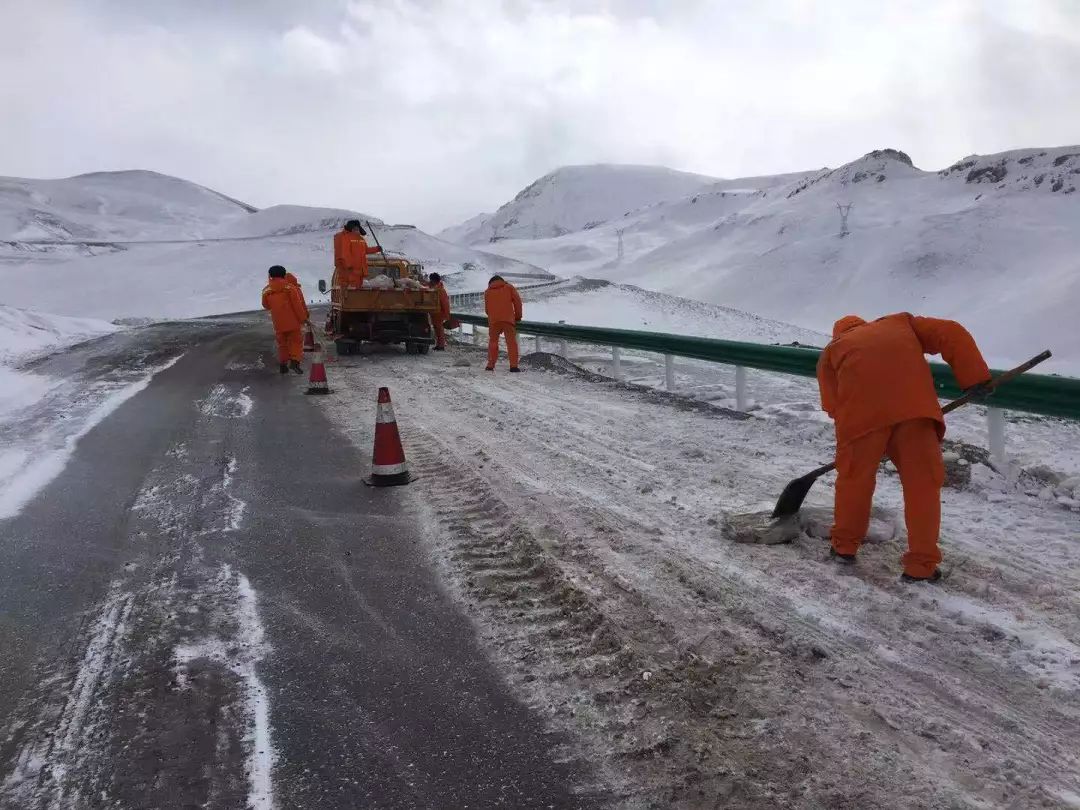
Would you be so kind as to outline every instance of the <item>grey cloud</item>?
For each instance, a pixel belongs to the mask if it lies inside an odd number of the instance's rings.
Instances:
[[[53,176],[105,168],[143,167],[180,175],[262,206],[282,202],[350,207],[433,229],[497,205],[537,176],[567,162],[656,162],[707,174],[738,176],[837,165],[880,145],[903,148],[930,169],[966,154],[1077,140],[1080,112],[1072,100],[1071,78],[1080,75],[1075,39],[1059,33],[1076,19],[1068,5],[1044,0],[994,5],[1011,13],[980,14],[976,0],[923,0],[906,4],[808,3],[791,0],[668,3],[649,0],[412,0],[176,2],[165,0],[7,0],[0,8],[0,71],[19,80],[0,85],[6,126],[0,129],[0,173]]]

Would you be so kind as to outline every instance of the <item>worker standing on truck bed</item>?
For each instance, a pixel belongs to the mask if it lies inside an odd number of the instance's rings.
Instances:
[[[301,360],[303,356],[303,345],[302,328],[309,320],[309,313],[299,288],[286,280],[287,270],[279,264],[268,268],[269,281],[262,293],[262,308],[270,311],[277,344],[280,374],[285,374],[290,368],[297,374],[302,374]]]
[[[435,351],[444,351],[447,343],[445,329],[445,324],[450,317],[450,303],[449,296],[442,281],[441,275],[434,271],[429,277],[428,282],[432,289],[438,292],[439,311],[432,315],[433,326],[436,338]]]
[[[486,370],[493,371],[499,355],[499,337],[502,333],[505,337],[511,372],[518,372],[519,350],[516,335],[516,323],[521,321],[523,316],[522,303],[519,293],[514,286],[508,283],[498,274],[489,279],[489,285],[485,293],[485,310],[488,320],[489,334],[488,361]]]
[[[365,239],[366,233],[358,220],[349,220],[341,231],[334,235],[334,263],[339,286],[344,287],[361,287],[368,273],[368,255],[379,252],[380,248],[376,246],[368,246]]]
[[[840,562],[852,563],[868,529],[876,477],[882,457],[887,455],[897,467],[903,491],[909,550],[902,557],[905,581],[935,581],[941,578],[938,540],[941,511],[940,490],[945,477],[941,443],[946,427],[926,354],[940,354],[952,369],[960,387],[979,394],[989,390],[990,372],[971,334],[957,322],[898,313],[869,323],[851,314],[834,323],[833,338],[820,356],[817,369],[822,406],[836,424],[836,456],[835,515],[831,538],[833,556]]]

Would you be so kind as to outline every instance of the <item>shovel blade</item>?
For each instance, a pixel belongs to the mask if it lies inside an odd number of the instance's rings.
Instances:
[[[789,517],[798,513],[808,493],[819,476],[816,472],[795,479],[788,483],[781,494],[772,513],[773,518]]]

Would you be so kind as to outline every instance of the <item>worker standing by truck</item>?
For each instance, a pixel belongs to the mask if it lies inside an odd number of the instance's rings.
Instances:
[[[262,293],[262,308],[270,311],[278,350],[279,370],[281,374],[286,374],[290,368],[296,374],[303,374],[301,363],[303,355],[303,345],[302,328],[309,320],[309,313],[299,288],[286,281],[287,270],[282,266],[276,265],[269,268],[269,281]]]
[[[489,281],[489,285],[485,293],[485,311],[488,319],[489,337],[487,371],[493,371],[499,356],[499,335],[505,335],[507,350],[511,372],[519,372],[519,349],[516,336],[516,324],[521,321],[523,316],[522,302],[517,289],[498,275],[494,275]]]
[[[428,281],[430,287],[438,293],[439,310],[432,317],[436,341],[434,351],[444,351],[447,343],[446,339],[445,326],[450,317],[450,299],[439,273],[432,272]]]
[[[376,246],[368,246],[365,239],[366,233],[358,220],[349,220],[341,231],[335,234],[333,243],[334,247],[334,263],[339,285],[344,288],[361,287],[368,273],[368,255],[380,252],[380,248]]]

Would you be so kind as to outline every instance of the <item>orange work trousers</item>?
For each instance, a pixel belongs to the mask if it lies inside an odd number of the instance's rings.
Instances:
[[[289,331],[275,332],[275,336],[278,350],[278,358],[280,363],[286,363],[291,360],[302,361],[303,357],[303,334],[301,330],[293,330]]]
[[[516,329],[514,324],[510,322],[489,323],[488,367],[493,368],[496,364],[499,354],[499,335],[505,335],[506,344],[510,367],[514,368],[518,367],[519,357],[519,349],[516,334]]]
[[[944,466],[936,422],[928,417],[903,422],[868,433],[837,449],[836,460],[835,514],[832,532],[832,544],[837,553],[855,555],[868,530],[878,467],[883,456],[887,455],[897,467],[903,491],[905,518],[908,535],[908,550],[902,559],[905,572],[916,577],[930,576],[942,559],[938,543],[941,514],[940,492],[944,479]]]
[[[436,340],[435,346],[445,348],[447,344],[444,324],[442,319],[438,316],[432,320],[432,324]]]

